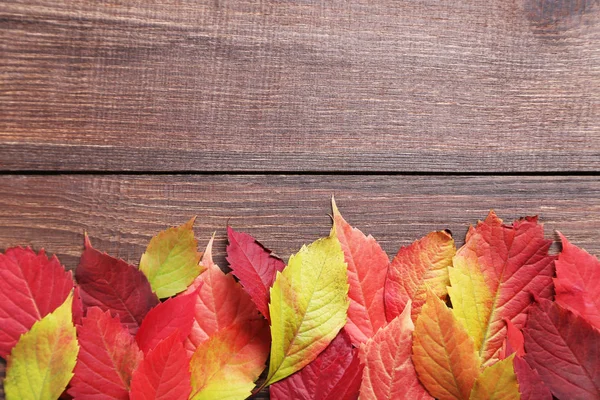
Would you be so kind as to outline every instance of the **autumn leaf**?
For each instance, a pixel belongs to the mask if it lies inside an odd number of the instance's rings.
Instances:
[[[148,352],[144,359],[133,373],[131,381],[130,400],[174,400],[187,399],[191,391],[189,364],[190,360],[183,346],[179,331],[175,331],[173,334],[158,343],[154,349]]]
[[[432,396],[441,400],[448,399],[455,399],[464,400],[469,399],[475,380],[479,377],[480,361],[475,350],[474,343],[462,325],[455,317],[451,310],[430,289],[427,293],[427,299],[416,322],[413,337],[413,355],[412,359],[420,381]]]
[[[513,366],[513,362],[514,354],[507,358],[497,362],[489,367],[485,368],[474,384],[470,397],[471,400],[516,400],[520,399],[519,388]]]
[[[414,322],[426,300],[426,287],[430,287],[441,300],[446,298],[449,281],[447,268],[452,265],[452,258],[456,252],[454,241],[448,231],[438,231],[429,234],[406,247],[402,247],[391,262],[385,286],[385,303],[387,320],[391,321],[403,311],[409,301],[412,301],[412,318]]]
[[[55,256],[49,259],[43,249],[37,254],[29,248],[16,247],[7,249],[5,254],[0,254],[0,327],[0,357],[6,358],[21,336],[31,328],[35,322],[40,320],[64,303],[73,288],[73,280],[70,272],[66,271]]]
[[[510,320],[519,329],[524,326],[527,315],[526,308],[532,303],[532,295],[542,298],[550,298],[552,294],[552,278],[554,271],[553,262],[555,257],[547,254],[552,241],[544,239],[542,225],[538,224],[536,217],[527,217],[517,221],[512,225],[503,225],[501,220],[491,211],[485,221],[469,229],[465,245],[459,249],[453,260],[453,268],[449,268],[451,287],[449,291],[454,313],[474,339],[475,345],[483,365],[489,366],[499,359],[499,354],[505,335],[505,319]]]
[[[500,359],[504,359],[514,353],[519,357],[523,357],[525,353],[524,346],[524,338],[522,332],[517,328],[514,325],[510,320],[506,319],[505,321],[507,330],[506,333],[506,337],[500,353]]]
[[[562,306],[571,310],[580,315],[587,321],[598,329],[600,329],[600,261],[595,257],[585,251],[570,243],[563,235],[559,233],[562,243],[562,250],[555,264],[557,278],[554,279],[556,294],[556,302]]]
[[[141,258],[139,268],[146,276],[153,290],[159,298],[171,297],[180,292],[184,291],[201,272],[199,264],[201,253],[197,251],[197,244],[193,230],[194,218],[179,227],[173,227],[161,232],[152,238],[145,252]]]
[[[90,307],[82,321],[82,325],[77,327],[78,340],[81,347],[70,388],[68,393],[75,398],[96,399],[130,399],[128,395],[132,373],[141,361],[143,356],[136,343],[126,327],[122,325],[117,317],[112,317],[109,311],[104,312],[99,307]]]
[[[75,273],[76,280],[80,289],[81,298],[85,309],[95,306],[99,307],[104,311],[110,311],[112,316],[118,316],[120,320],[129,330],[132,334],[136,333],[147,312],[158,303],[158,298],[154,294],[146,277],[138,269],[122,260],[114,258],[93,248],[86,234],[85,239],[85,248]]]
[[[239,232],[228,226],[227,230],[229,243],[227,247],[227,260],[232,271],[251,298],[257,308],[268,321],[270,319],[268,305],[270,296],[269,291],[274,282],[277,271],[282,271],[285,266],[284,262],[247,233]]]
[[[375,335],[361,347],[360,354],[361,360],[364,365],[363,381],[360,391],[360,400],[402,400],[433,399],[419,381],[411,358],[414,326],[411,316],[411,302],[409,299],[403,312],[386,326],[378,331]]]
[[[152,349],[161,341],[167,338],[174,332],[178,331],[182,342],[187,338],[191,331],[194,319],[194,308],[198,292],[197,290],[189,294],[179,295],[159,304],[148,312],[141,325],[135,337],[139,347],[145,354]]]
[[[344,328],[323,352],[312,362],[296,373],[270,386],[269,391],[271,400],[357,400],[360,388],[363,368],[360,362],[357,349],[353,347],[349,336]]]
[[[266,321],[261,317],[249,296],[231,274],[224,274],[212,259],[212,250],[213,238],[208,244],[202,260],[202,264],[206,271],[196,278],[184,294],[198,291],[194,307],[194,318],[191,331],[186,341],[185,346],[191,356],[199,345],[215,333],[236,324],[241,325],[251,321],[259,321],[266,326]]]
[[[271,317],[271,332],[272,342],[269,371],[265,385],[273,384],[299,370],[311,362],[326,348],[346,322],[346,314],[348,307],[348,297],[347,270],[342,249],[333,229],[331,235],[316,241],[290,257],[288,265],[283,271],[278,273],[271,291],[270,313]]]
[[[556,397],[563,399],[600,399],[600,332],[579,316],[557,304],[544,299],[541,299],[530,308],[527,324],[523,331],[525,339],[526,360],[539,374],[546,385]]]
[[[359,230],[349,225],[344,219],[337,208],[334,198],[332,198],[333,218],[336,233],[344,255],[344,259],[347,264],[349,290],[348,294],[350,301],[345,329],[350,336],[354,345],[358,345],[366,341],[375,334],[377,330],[386,324],[384,301],[384,287],[388,270],[389,260],[387,255],[371,235],[366,236]]]
[[[214,334],[197,348],[190,362],[192,389],[191,400],[234,400],[247,398],[254,387],[254,382],[265,368],[265,363],[269,352],[268,327],[261,321],[251,321],[241,325],[233,325]]]
[[[76,337],[76,330],[72,321],[72,295],[68,295],[65,301],[60,306],[40,320],[34,323],[30,330],[22,335],[12,350],[8,362],[4,384],[5,395],[7,400],[18,399],[57,399],[61,394],[71,379],[75,365],[79,348]]]

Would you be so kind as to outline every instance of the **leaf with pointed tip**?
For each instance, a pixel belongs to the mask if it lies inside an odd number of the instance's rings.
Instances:
[[[40,320],[61,305],[65,300],[73,288],[73,280],[70,272],[66,271],[55,256],[49,259],[43,249],[37,254],[29,248],[16,247],[7,249],[5,254],[0,254],[0,327],[0,357],[6,359],[11,350],[19,340],[20,336],[29,330],[35,322]]]
[[[540,300],[530,308],[526,326],[523,331],[525,339],[525,358],[529,365],[536,369],[543,381],[556,397],[567,399],[600,399],[600,332],[579,316],[571,311],[545,299]]]
[[[363,381],[360,391],[360,400],[402,400],[433,399],[419,381],[411,358],[414,326],[411,316],[411,301],[409,300],[403,312],[386,326],[378,331],[374,337],[361,346],[360,353],[361,360],[364,365]]]
[[[527,314],[526,308],[532,303],[532,295],[542,298],[550,298],[552,294],[552,277],[554,273],[554,256],[548,255],[548,249],[553,241],[544,239],[543,228],[537,221],[537,217],[528,217],[516,221],[511,225],[503,225],[502,221],[491,211],[485,221],[479,223],[475,228],[471,227],[468,233],[465,245],[458,250],[453,262],[455,268],[460,264],[464,273],[473,277],[475,290],[463,290],[460,286],[451,285],[458,291],[462,291],[462,300],[457,302],[450,293],[454,312],[457,316],[464,315],[466,319],[460,318],[476,341],[476,346],[483,365],[490,365],[499,359],[499,353],[505,337],[505,319],[510,320],[519,329],[524,326]],[[492,298],[483,298],[476,297],[482,292],[481,281],[477,276],[482,276]],[[482,307],[476,312],[472,311],[473,303]]]
[[[454,241],[447,231],[430,232],[427,236],[416,241],[409,246],[401,248],[391,262],[385,286],[385,304],[387,320],[390,321],[400,314],[410,299],[412,303],[412,318],[414,322],[426,300],[426,287],[430,287],[439,298],[445,299],[447,295],[447,288],[449,281],[447,268],[452,265],[452,258],[456,252]]]
[[[178,227],[173,227],[161,232],[152,238],[145,252],[141,258],[139,268],[148,279],[154,293],[160,298],[170,297],[185,290],[201,272],[199,264],[201,253],[197,251],[197,244],[193,230],[194,217],[184,224]]]
[[[475,382],[470,396],[470,400],[517,400],[520,398],[519,389],[513,365],[514,354],[507,358],[497,362],[493,365],[484,369],[481,374]]]
[[[167,338],[174,332],[178,331],[182,342],[187,338],[191,331],[194,318],[194,308],[198,294],[197,290],[191,293],[179,295],[169,299],[150,310],[144,319],[137,333],[135,338],[140,349],[145,353],[151,350],[161,341]]]
[[[468,399],[475,381],[479,377],[480,361],[475,350],[474,344],[462,325],[455,317],[451,310],[432,291],[428,290],[427,299],[416,322],[413,337],[413,355],[412,359],[420,381],[432,396],[442,400],[447,399],[455,399],[464,400]]]
[[[384,288],[389,264],[389,260],[387,255],[371,235],[366,236],[359,230],[349,225],[344,219],[340,213],[332,197],[333,219],[337,236],[344,254],[344,258],[347,264],[349,290],[348,294],[350,301],[345,329],[350,336],[354,345],[358,345],[365,342],[374,335],[377,330],[386,324],[384,301]]]
[[[265,385],[274,383],[296,372],[314,360],[329,344],[333,340],[345,323],[348,306],[348,294],[347,271],[344,255],[334,230],[329,237],[320,239],[307,246],[303,246],[299,252],[290,257],[288,265],[283,271],[278,273],[271,291],[270,313],[271,317],[271,332],[272,342],[269,371]]]
[[[133,371],[141,361],[143,356],[136,343],[126,327],[122,325],[117,317],[112,317],[109,311],[104,312],[99,307],[90,307],[82,321],[82,325],[77,327],[78,339],[81,347],[74,372],[74,376],[68,393],[75,398],[96,399],[129,399],[128,392]]]
[[[269,391],[271,400],[357,400],[359,392],[363,368],[358,355],[358,349],[353,348],[350,338],[344,328],[323,352],[311,363],[298,372],[270,386]]]
[[[12,350],[9,358],[4,383],[4,389],[7,400],[16,399],[57,399],[61,394],[71,379],[76,362],[79,347],[77,343],[76,330],[72,321],[72,295],[68,295],[63,304],[34,324],[29,331],[23,334]]]
[[[228,226],[227,230],[229,243],[227,247],[227,260],[233,273],[250,296],[257,308],[268,321],[270,319],[268,305],[270,296],[269,291],[275,279],[276,273],[283,270],[285,266],[284,262],[247,233],[239,232]]]
[[[501,360],[506,358],[515,352],[518,357],[523,357],[525,353],[524,348],[524,338],[522,332],[517,328],[514,325],[510,320],[506,319],[505,321],[507,329],[506,333],[506,337],[504,341],[503,345],[499,354]]]
[[[518,380],[520,396],[521,400],[552,400],[552,395],[549,389],[543,382],[537,371],[530,366],[522,357],[515,356],[513,363],[514,369]]]
[[[191,391],[189,364],[190,359],[183,346],[179,331],[175,332],[163,340],[152,350],[148,352],[144,359],[133,373],[131,381],[130,400],[174,400],[187,399]]]
[[[233,325],[214,334],[197,348],[190,362],[192,389],[191,400],[231,400],[244,399],[250,396],[255,381],[264,369],[269,350],[268,329],[264,321],[251,321],[241,325]]]
[[[562,250],[555,264],[557,278],[554,279],[556,294],[556,302],[562,306],[581,315],[587,321],[598,329],[600,329],[600,260],[583,250],[572,244],[559,232],[562,243]]]
[[[208,244],[202,260],[202,264],[206,271],[200,275],[184,293],[188,294],[198,290],[194,307],[194,318],[191,331],[184,345],[191,356],[199,345],[215,333],[236,324],[242,325],[251,321],[261,321],[264,325],[266,322],[258,312],[250,297],[232,275],[223,273],[212,259],[212,250],[213,238]]]
[[[93,248],[86,234],[85,239],[85,248],[75,274],[84,308],[85,309],[95,306],[99,307],[104,311],[110,311],[112,316],[118,316],[120,320],[129,330],[132,334],[136,333],[147,312],[158,303],[158,299],[152,291],[149,283],[145,276],[138,269],[122,260],[114,258]]]

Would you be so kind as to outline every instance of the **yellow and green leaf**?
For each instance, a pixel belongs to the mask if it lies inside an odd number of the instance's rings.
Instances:
[[[513,360],[516,354],[512,354],[511,356],[503,360],[497,362],[493,365],[484,369],[481,374],[475,382],[470,396],[470,400],[516,400],[520,399],[519,388],[513,365]]]
[[[347,267],[344,261],[344,255],[334,229],[329,237],[320,239],[307,246],[303,246],[301,250],[290,258],[288,265],[283,271],[278,273],[271,291],[271,300],[269,306],[271,318],[271,332],[272,342],[269,373],[265,385],[274,383],[292,374],[311,362],[326,348],[346,322],[346,316],[349,303],[348,296]]]
[[[18,342],[12,350],[8,362],[4,387],[7,400],[49,400],[58,399],[72,378],[79,348],[76,337],[76,330],[72,321],[72,311],[73,293],[54,311],[35,323],[30,330],[21,336]]]
[[[161,232],[152,238],[140,261],[139,269],[144,273],[151,285],[153,291],[160,298],[170,297],[185,290],[201,272],[201,267],[199,263],[202,254],[197,251],[197,241],[194,236],[193,227],[195,217],[186,223],[178,227],[173,227]]]

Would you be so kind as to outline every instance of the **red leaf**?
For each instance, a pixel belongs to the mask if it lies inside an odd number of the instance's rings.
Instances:
[[[528,363],[521,357],[516,356],[513,361],[513,365],[519,386],[519,391],[521,395],[521,400],[552,400],[552,395],[549,389],[543,382],[537,371],[530,367]]]
[[[387,255],[371,235],[366,236],[359,230],[349,225],[339,212],[334,199],[332,197],[333,218],[335,233],[341,245],[347,267],[349,289],[348,296],[350,300],[348,311],[347,323],[345,329],[351,338],[354,345],[358,345],[365,342],[374,335],[377,330],[386,324],[384,301],[384,287],[388,271],[389,259]]]
[[[72,309],[72,316],[74,325],[82,325],[82,319],[84,316],[84,312],[83,305],[80,294],[80,289],[76,286],[74,290]]]
[[[600,399],[600,332],[575,313],[547,300],[542,299],[530,308],[528,320],[524,332],[526,353],[525,358],[529,365],[536,369],[544,382],[556,397],[563,399]]]
[[[194,318],[194,307],[198,293],[197,290],[189,294],[179,295],[169,299],[161,303],[149,311],[136,335],[136,340],[141,350],[145,353],[152,349],[161,341],[170,336],[173,332],[178,331],[182,342],[187,338],[191,331]]]
[[[104,312],[99,307],[90,307],[87,311],[87,315],[83,319],[83,324],[77,327],[77,331],[80,348],[73,378],[68,393],[75,398],[96,399],[121,399],[125,400],[129,399],[129,386],[133,371],[142,360],[142,354],[130,333],[120,322],[118,318],[112,317],[108,311]]]
[[[190,359],[182,344],[180,332],[176,331],[168,337],[162,341],[152,350],[148,352],[144,359],[133,373],[130,396],[131,400],[174,400],[187,399],[191,391],[189,364]]]
[[[386,326],[378,331],[375,336],[362,346],[360,352],[361,360],[365,366],[363,374],[363,381],[361,389],[361,400],[368,400],[433,399],[419,381],[412,359],[412,348],[414,325],[411,318],[411,304],[410,299],[403,312]]]
[[[563,235],[559,233],[562,243],[562,250],[556,262],[556,272],[557,276],[554,280],[556,292],[556,302],[562,306],[581,315],[587,321],[598,329],[600,329],[600,261],[595,257],[591,255],[584,250],[572,245]]]
[[[343,329],[324,351],[311,363],[298,372],[285,379],[270,386],[270,398],[274,400],[354,400],[358,398],[363,369],[358,356],[358,349],[352,347],[350,336]]]
[[[205,272],[198,276],[189,288],[184,293],[190,293],[199,290],[195,305],[194,318],[191,332],[185,344],[186,349],[192,354],[199,345],[205,341],[213,334],[234,324],[243,324],[253,320],[266,321],[261,317],[249,296],[231,274],[224,274],[212,259],[212,247],[213,239],[211,239],[207,247],[202,260],[202,265],[206,268]]]
[[[525,353],[524,348],[524,338],[522,332],[517,328],[514,325],[509,319],[505,319],[505,321],[507,328],[506,338],[504,342],[503,346],[500,352],[500,359],[504,359],[516,352],[517,357],[523,357]]]
[[[28,331],[34,323],[53,311],[65,301],[73,288],[73,281],[71,273],[66,271],[55,256],[49,259],[43,249],[37,254],[29,248],[14,247],[6,250],[5,254],[0,254],[0,327],[0,357],[5,359],[17,342],[22,334]]]
[[[282,271],[285,266],[284,262],[280,259],[272,254],[270,250],[266,248],[248,234],[243,232],[237,232],[228,226],[227,230],[228,234],[229,243],[227,247],[227,260],[233,273],[238,279],[255,304],[258,310],[269,320],[269,310],[268,305],[270,296],[269,290],[273,284],[277,271]]]
[[[75,273],[76,279],[81,291],[81,297],[85,309],[96,305],[105,311],[110,311],[113,316],[118,316],[120,320],[129,330],[132,334],[136,333],[146,313],[158,303],[158,299],[151,289],[149,282],[142,272],[122,260],[114,258],[93,248],[86,234],[85,239],[85,248]]]

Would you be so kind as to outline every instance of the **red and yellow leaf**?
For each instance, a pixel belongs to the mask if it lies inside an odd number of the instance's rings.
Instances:
[[[527,314],[526,310],[532,301],[532,295],[542,298],[550,298],[552,294],[552,278],[554,271],[553,262],[555,257],[547,254],[552,241],[544,239],[542,224],[537,224],[537,217],[528,217],[517,221],[512,225],[503,225],[501,220],[491,211],[485,221],[470,229],[464,246],[459,249],[453,261],[454,267],[449,271],[452,287],[449,291],[453,306],[453,311],[475,341],[475,345],[483,365],[490,365],[499,360],[499,354],[505,335],[505,320],[510,320],[519,329],[524,326]]]
[[[569,242],[563,235],[559,233],[562,243],[562,250],[556,262],[556,272],[557,278],[554,279],[556,294],[556,302],[562,306],[571,310],[577,313],[598,329],[600,329],[600,260],[574,245]]]
[[[278,273],[271,291],[270,313],[271,317],[271,335],[272,341],[269,371],[265,385],[272,384],[296,372],[313,361],[329,344],[345,324],[348,305],[348,294],[347,271],[343,253],[334,228],[329,237],[320,239],[307,246],[303,246],[299,252],[290,257],[288,265],[282,272]]]
[[[409,300],[412,301],[412,318],[414,322],[426,300],[426,287],[431,288],[436,295],[442,299],[446,298],[449,281],[447,268],[452,265],[452,258],[456,252],[454,241],[449,233],[445,231],[438,231],[429,234],[406,247],[402,247],[391,262],[385,286],[385,303],[387,320],[390,321],[400,314],[404,309]]]
[[[208,244],[202,260],[202,265],[206,269],[184,293],[188,294],[198,290],[194,306],[194,318],[191,331],[186,341],[185,346],[191,356],[199,345],[215,333],[236,324],[242,325],[251,321],[259,321],[263,324],[267,324],[265,320],[261,317],[249,296],[231,274],[224,274],[212,260],[212,250],[213,238]]]
[[[513,358],[516,356],[512,355],[507,358],[497,362],[491,366],[484,369],[481,374],[475,382],[470,396],[470,400],[520,400],[519,388],[513,365]]]
[[[142,360],[143,356],[136,343],[126,327],[122,325],[117,317],[112,317],[109,311],[103,312],[99,307],[90,307],[82,321],[82,325],[77,327],[78,340],[81,347],[70,388],[68,393],[75,398],[96,399],[120,399],[125,400],[129,399],[129,390],[132,373]]]
[[[228,226],[227,230],[229,243],[227,247],[227,260],[233,273],[250,296],[257,308],[268,321],[270,319],[268,305],[270,296],[269,291],[275,279],[276,273],[283,270],[285,266],[284,262],[279,258],[273,255],[271,251],[265,247],[248,234],[243,232],[237,232]]]
[[[433,399],[419,381],[411,358],[414,326],[411,316],[411,301],[409,300],[403,312],[386,326],[378,331],[375,336],[362,345],[360,351],[361,360],[364,365],[363,380],[360,390],[360,400],[405,400]]]
[[[61,394],[71,379],[75,365],[79,347],[77,343],[76,330],[72,321],[72,295],[68,295],[64,303],[40,320],[35,322],[29,331],[23,334],[12,350],[8,362],[4,384],[5,395],[7,400],[36,399],[57,399]]]
[[[185,290],[201,272],[199,264],[201,253],[197,251],[197,244],[193,230],[194,217],[185,224],[178,227],[173,227],[161,232],[152,238],[145,252],[141,258],[139,268],[146,276],[153,290],[159,298],[170,297]]]
[[[340,213],[332,197],[333,219],[337,236],[344,254],[344,259],[347,264],[350,304],[348,310],[348,319],[345,328],[355,346],[367,341],[377,330],[386,324],[384,301],[384,288],[389,264],[389,260],[387,255],[371,235],[366,236],[359,230],[349,225],[344,219]]]
[[[363,368],[359,360],[358,349],[353,347],[349,336],[344,328],[324,351],[311,363],[298,372],[270,386],[269,391],[271,400],[357,400],[359,393]]]
[[[432,396],[441,400],[449,399],[468,400],[475,381],[479,377],[480,360],[475,350],[473,341],[452,312],[432,291],[428,291],[426,301],[416,322],[413,337],[413,362],[420,381]]]
[[[600,399],[600,332],[579,316],[555,303],[540,298],[537,303],[530,308],[527,324],[523,331],[525,339],[526,361],[537,370],[543,381],[555,396],[561,399]]]
[[[120,320],[129,330],[132,334],[136,333],[147,312],[158,303],[158,299],[152,291],[149,283],[143,273],[133,266],[122,260],[114,258],[93,248],[86,234],[85,239],[85,248],[75,273],[76,279],[80,289],[81,298],[85,309],[95,306],[99,307],[104,311],[110,311],[112,316],[118,316]]]
[[[194,308],[197,296],[197,290],[189,294],[179,295],[161,303],[149,311],[142,323],[139,330],[136,335],[135,339],[140,349],[145,353],[151,350],[161,341],[165,339],[175,332],[179,332],[180,338],[182,342],[187,338],[191,331],[194,318]]]
[[[40,320],[64,303],[73,288],[73,281],[71,273],[66,271],[55,256],[49,259],[43,249],[37,254],[29,248],[14,247],[6,250],[5,254],[0,254],[0,327],[0,357],[6,358],[21,336],[31,328],[35,322]]]
[[[264,369],[269,350],[269,336],[268,327],[261,321],[251,321],[242,325],[238,324],[229,327],[214,334],[197,348],[190,362],[192,389],[191,400],[241,400],[250,396],[255,381]]]
[[[176,331],[167,338],[159,343],[153,350],[149,351],[133,373],[131,381],[130,400],[176,400],[187,399],[191,391],[189,365],[190,359],[182,344],[180,332]]]

